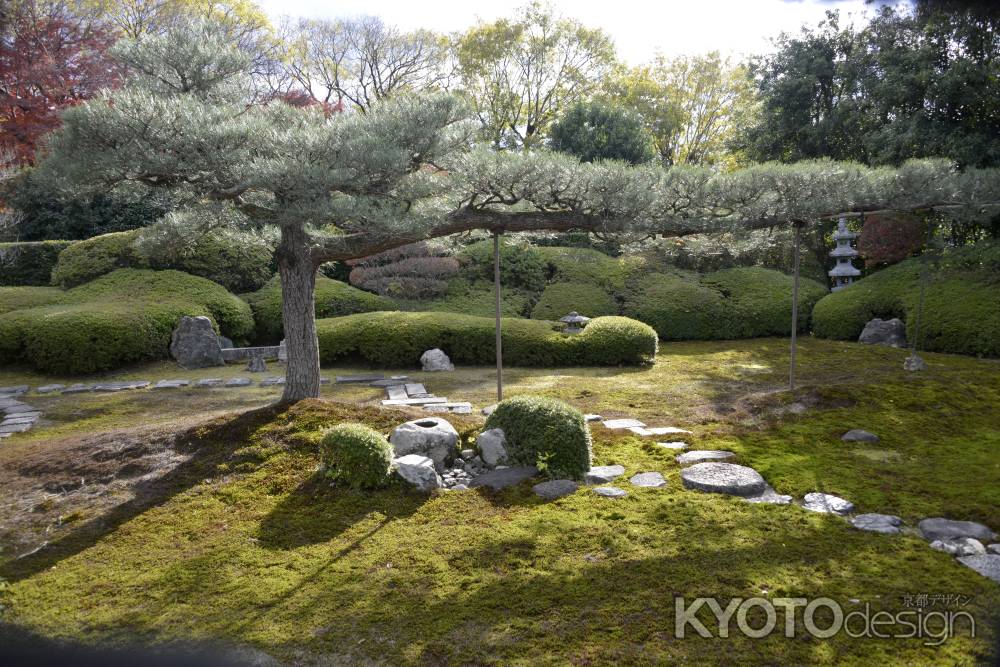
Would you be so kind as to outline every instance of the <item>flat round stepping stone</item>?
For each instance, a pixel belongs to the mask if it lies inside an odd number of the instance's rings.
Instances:
[[[885,534],[896,534],[900,533],[900,527],[903,523],[901,519],[894,515],[888,515],[876,513],[859,514],[851,519],[851,525],[860,530]]]
[[[1000,555],[992,554],[986,554],[984,555],[977,555],[965,556],[957,558],[959,562],[986,577],[1000,584]]]
[[[584,480],[586,484],[591,485],[602,484],[610,482],[625,473],[624,467],[620,465],[611,465],[609,466],[600,466],[592,467],[584,476]]]
[[[45,394],[60,391],[66,387],[62,384],[48,384],[38,387],[35,391],[40,394]]]
[[[538,474],[538,469],[533,466],[512,466],[514,467],[498,468],[479,476],[473,479],[470,486],[475,487],[489,486],[495,490],[500,490],[517,484]]]
[[[735,454],[729,451],[715,450],[693,450],[679,455],[675,457],[676,461],[682,466],[711,461],[725,461],[735,458]]]
[[[677,441],[672,442],[655,442],[656,445],[665,449],[676,450],[683,450],[688,447],[688,443]]]
[[[593,492],[603,497],[615,499],[622,498],[627,496],[627,492],[617,487],[609,487],[598,487],[593,489]]]
[[[841,515],[849,514],[854,508],[854,504],[840,497],[834,495],[817,492],[813,492],[805,495],[803,501],[802,508],[812,511],[822,513],[829,513]]]
[[[635,419],[627,418],[617,419],[605,420],[602,422],[605,427],[612,430],[639,428],[645,427],[645,423]]]
[[[861,442],[874,443],[879,442],[880,438],[876,435],[867,431],[860,429],[852,429],[842,435],[841,440],[847,442]]]
[[[707,462],[693,465],[681,471],[681,479],[685,488],[712,493],[718,493],[745,497],[760,496],[767,488],[767,484],[761,475],[754,469],[736,464],[713,462]]]
[[[540,497],[547,500],[554,500],[573,493],[577,490],[578,486],[575,481],[566,479],[556,479],[537,484],[532,487],[534,493]]]
[[[632,476],[629,481],[634,486],[640,487],[655,488],[666,486],[666,481],[659,472],[644,472]]]
[[[983,542],[989,542],[995,540],[997,536],[995,532],[986,526],[976,522],[952,520],[938,517],[925,519],[919,522],[918,528],[925,539],[931,541],[941,539],[947,539],[963,537],[971,537]]]

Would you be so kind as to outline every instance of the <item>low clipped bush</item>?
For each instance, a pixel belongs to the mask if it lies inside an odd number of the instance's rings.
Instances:
[[[626,296],[623,314],[650,324],[664,340],[702,339],[727,339],[788,334],[791,321],[792,277],[770,269],[752,267],[728,269],[703,275],[682,271],[649,275],[638,282]],[[800,330],[808,330],[810,310],[827,290],[815,281],[801,279],[799,296]]]
[[[532,310],[531,315],[532,319],[557,320],[570,312],[575,311],[590,318],[618,314],[618,305],[610,295],[596,284],[568,283],[553,283],[547,286]]]
[[[16,310],[59,303],[65,299],[66,293],[62,290],[51,287],[21,286],[19,287],[0,287],[0,314]]]
[[[948,251],[938,263],[930,265],[921,328],[919,348],[932,351],[1000,357],[1000,266],[1000,242],[985,242]],[[915,335],[916,313],[918,307],[922,257],[905,260],[866,277],[847,288],[827,295],[815,305],[812,315],[814,333],[817,337],[856,341],[869,319],[899,317],[905,321],[909,340]]]
[[[73,241],[51,240],[47,241],[0,243],[0,285],[9,286],[44,286],[50,284],[51,273],[62,251],[73,244]]]
[[[553,478],[580,479],[591,467],[591,436],[582,413],[574,408],[556,399],[534,396],[518,396],[499,402],[485,424],[484,429],[499,428],[503,430],[507,441],[508,460],[523,465],[534,465]]]
[[[203,315],[212,318],[222,333],[238,341],[247,339],[254,327],[249,306],[220,286],[206,279],[174,271],[155,272],[132,269],[122,269],[63,293],[56,303],[14,310],[0,315],[0,363],[26,362],[45,372],[65,374],[88,373],[116,368],[126,364],[168,357],[171,333],[181,317]]]
[[[66,288],[75,287],[118,269],[136,266],[142,262],[133,245],[140,230],[131,230],[106,234],[75,243],[61,252],[51,274],[51,284]]]
[[[322,363],[332,364],[344,359],[359,359],[378,366],[413,366],[426,349],[441,348],[456,364],[483,365],[495,362],[495,335],[493,318],[439,312],[375,312],[316,321]],[[511,365],[544,367],[637,365],[651,362],[656,352],[656,334],[651,327],[624,318],[595,318],[580,334],[562,334],[555,323],[538,320],[504,319],[501,326],[504,361]]]
[[[470,282],[462,279],[455,279],[450,282],[447,292],[444,296],[423,300],[396,300],[400,310],[417,311],[449,312],[488,317],[495,317],[495,294],[493,285],[485,281]],[[503,317],[524,317],[528,313],[533,293],[520,289],[503,286],[501,293],[501,311]]]
[[[364,489],[373,489],[385,485],[389,479],[394,449],[383,435],[367,426],[357,423],[345,423],[333,427],[324,434],[319,445],[321,459],[326,468],[326,475],[351,488]]]
[[[317,275],[314,298],[316,317],[319,319],[366,312],[395,309],[395,304],[391,299],[366,292],[339,281],[332,280],[322,275]],[[277,342],[283,337],[282,300],[280,276],[274,276],[264,287],[253,293],[244,295],[244,299],[250,304],[256,324],[256,338],[262,342]]]

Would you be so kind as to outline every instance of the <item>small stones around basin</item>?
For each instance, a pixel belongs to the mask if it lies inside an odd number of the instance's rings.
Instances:
[[[930,543],[930,548],[956,556],[964,556],[981,555],[986,554],[986,549],[981,542],[973,538],[952,538],[954,539],[935,540]]]
[[[602,422],[605,427],[612,430],[616,430],[645,427],[646,424],[636,419],[626,418],[618,419],[605,420]]]
[[[724,461],[736,458],[733,452],[718,450],[693,450],[679,455],[675,457],[676,461],[682,466],[711,461]]]
[[[538,469],[533,466],[512,466],[514,467],[499,468],[485,473],[474,478],[469,486],[474,487],[480,487],[487,486],[496,490],[500,490],[517,484],[538,474]]]
[[[624,466],[618,465],[609,465],[607,466],[600,466],[592,467],[584,476],[584,480],[587,485],[594,485],[608,483],[625,473]]]
[[[242,387],[251,385],[252,381],[248,378],[235,377],[230,379],[225,382],[224,386],[229,387]]]
[[[190,381],[185,379],[180,379],[166,380],[158,380],[153,386],[153,389],[168,389],[184,387],[190,384]]]
[[[533,492],[538,496],[547,500],[554,500],[573,493],[577,490],[578,485],[575,481],[567,479],[556,479],[537,484],[532,487]]]
[[[767,489],[767,484],[761,475],[754,469],[744,466],[728,463],[708,462],[693,465],[681,471],[681,479],[684,486],[689,489],[707,492],[741,496],[746,497],[761,495]]]
[[[791,495],[778,494],[770,485],[766,485],[765,490],[758,495],[745,497],[744,500],[751,503],[782,505],[786,505],[791,504],[793,499]]]
[[[924,538],[929,541],[961,537],[972,537],[985,543],[993,540],[998,536],[995,532],[983,524],[969,521],[960,521],[937,517],[925,519],[919,522],[918,527]]]
[[[672,450],[683,450],[687,448],[688,444],[684,442],[678,441],[674,441],[670,442],[656,442],[656,445],[662,448]]]
[[[847,442],[859,442],[874,443],[879,442],[880,438],[876,435],[867,431],[860,429],[852,429],[842,435],[840,440]]]
[[[980,574],[1000,584],[1000,555],[992,554],[985,554],[983,555],[975,555],[965,556],[957,558],[959,562]]]
[[[363,383],[367,384],[376,381],[383,380],[385,379],[383,374],[370,374],[366,375],[355,375],[335,376],[336,383],[344,384],[355,383]]]
[[[441,487],[444,483],[435,468],[434,461],[427,457],[416,454],[409,454],[393,460],[393,466],[396,471],[403,479],[412,484],[420,491],[429,491]]]
[[[623,498],[627,496],[627,492],[621,488],[610,486],[600,487],[592,489],[596,494],[606,498],[617,499]]]
[[[62,394],[72,394],[79,393],[90,392],[94,390],[94,386],[88,384],[76,383],[66,388],[61,391]]]
[[[903,523],[899,516],[874,513],[856,515],[851,520],[851,525],[860,530],[885,534],[896,534],[900,533],[900,527]]]
[[[461,458],[466,461],[471,460],[476,457],[476,452],[472,449],[463,449],[460,453]]]
[[[38,387],[35,391],[40,394],[46,394],[56,392],[65,389],[66,385],[60,384],[49,384]]]
[[[805,494],[802,506],[805,509],[821,513],[831,513],[843,516],[848,514],[853,511],[854,507],[853,503],[835,495],[817,492],[814,492]]]
[[[645,472],[633,475],[629,480],[632,485],[639,487],[656,488],[666,486],[666,481],[660,472]]]
[[[585,414],[584,417],[585,421],[589,423],[592,422],[598,422],[603,420],[602,416],[598,414]]]

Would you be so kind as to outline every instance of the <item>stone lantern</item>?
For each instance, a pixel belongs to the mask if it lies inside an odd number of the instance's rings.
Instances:
[[[567,326],[564,329],[564,333],[573,334],[580,333],[587,322],[589,322],[591,318],[581,315],[574,310],[567,315],[559,319]]]
[[[857,250],[853,248],[851,243],[858,235],[847,230],[846,219],[841,216],[836,230],[832,236],[837,246],[829,253],[837,262],[833,269],[828,272],[833,282],[831,291],[836,292],[850,285],[856,277],[860,276],[861,272],[853,264],[853,260],[858,254]]]

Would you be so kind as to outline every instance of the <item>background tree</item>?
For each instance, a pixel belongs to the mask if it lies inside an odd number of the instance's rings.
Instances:
[[[482,125],[484,136],[496,148],[529,148],[540,143],[557,114],[596,90],[602,78],[610,71],[615,59],[613,44],[609,36],[599,29],[589,29],[576,21],[556,16],[550,7],[534,3],[520,9],[516,19],[501,19],[491,24],[481,24],[461,35],[456,44],[456,53],[464,92],[470,100]]]
[[[551,127],[549,139],[551,147],[555,150],[577,156],[583,163],[602,159],[622,160],[634,165],[646,163],[653,159],[652,139],[638,115],[621,108],[616,108],[602,102],[576,103]]]

